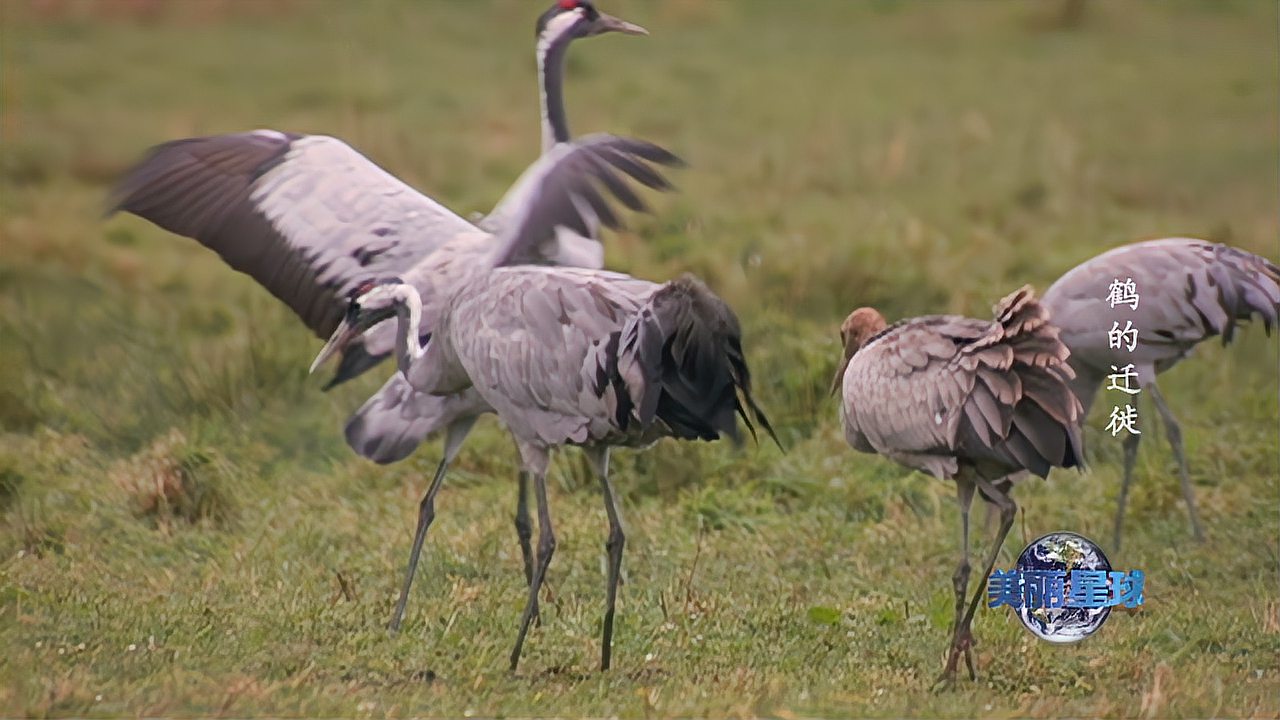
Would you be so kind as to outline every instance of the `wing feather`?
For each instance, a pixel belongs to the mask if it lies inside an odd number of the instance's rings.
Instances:
[[[493,260],[495,266],[536,262],[539,248],[556,235],[557,228],[565,228],[585,237],[594,237],[600,225],[614,229],[621,228],[621,220],[609,205],[610,196],[619,198],[624,206],[633,207],[638,204],[634,192],[616,190],[625,183],[619,173],[653,189],[666,190],[672,186],[650,163],[666,166],[676,166],[680,162],[673,154],[653,144],[630,138],[599,134],[555,146],[529,167],[486,220],[486,225],[499,228],[497,247]]]
[[[993,464],[1008,472],[1024,469],[1043,476],[1050,467],[1077,465],[1082,455],[1079,431],[1081,408],[1067,383],[1071,371],[1065,364],[1067,353],[1029,288],[1024,288],[996,305],[996,322],[952,316],[929,316],[900,322],[873,338],[854,354],[845,372],[842,415],[846,437],[856,439],[855,447],[871,449],[917,469],[946,476],[956,471],[958,461]]]
[[[533,433],[552,443],[567,439],[583,441],[592,423],[610,422],[617,408],[616,392],[600,381],[604,364],[610,361],[609,345],[616,351],[617,335],[625,321],[658,285],[615,274],[569,268],[519,268],[497,269],[464,289],[454,301],[451,324],[470,329],[464,333],[451,333],[450,340],[465,371],[471,378],[483,378],[504,405],[496,409],[509,422],[528,423],[520,432]]]
[[[260,131],[177,140],[156,147],[121,179],[112,195],[111,210],[131,212],[173,232],[193,238],[218,253],[232,267],[251,276],[289,306],[318,336],[327,337],[338,324],[350,291],[364,281],[397,275],[457,233],[475,230],[471,224],[405,184],[344,143],[332,137]]]
[[[1220,334],[1225,345],[1234,337],[1236,326],[1258,315],[1267,331],[1280,313],[1280,268],[1266,258],[1230,246],[1189,238],[1167,238],[1123,245],[1087,260],[1060,277],[1045,293],[1043,301],[1071,354],[1071,364],[1076,370],[1088,369],[1090,376],[1104,377],[1111,365],[1134,363],[1144,384],[1185,357],[1196,344]],[[1136,308],[1121,303],[1112,309],[1107,301],[1110,283],[1132,278],[1140,299]],[[1107,332],[1116,322],[1122,328],[1129,321],[1139,332],[1136,350],[1111,349]]]

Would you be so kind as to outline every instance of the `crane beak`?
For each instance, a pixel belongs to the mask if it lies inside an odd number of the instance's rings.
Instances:
[[[596,35],[608,32],[618,32],[630,35],[649,35],[648,31],[643,27],[600,12],[588,32],[589,35]]]
[[[846,331],[842,328],[840,336],[843,357],[833,379],[830,391],[830,396],[834,397],[842,390],[843,380],[847,370],[848,365],[858,349],[858,345],[851,343],[852,339]]]
[[[842,389],[843,381],[851,356],[846,356],[841,362],[833,379],[830,391],[830,396],[834,397]]]
[[[346,347],[349,342],[359,333],[345,318],[318,354],[309,369],[309,373],[313,373],[329,358]]]

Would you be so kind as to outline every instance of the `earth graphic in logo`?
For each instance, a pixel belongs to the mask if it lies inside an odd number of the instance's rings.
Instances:
[[[1105,574],[1110,572],[1111,565],[1101,549],[1089,539],[1071,532],[1056,532],[1041,537],[1027,546],[1017,560],[1016,568],[1023,577],[1063,578],[1066,586],[1057,593],[1059,597],[1072,595],[1072,571],[1100,571]],[[1022,622],[1033,633],[1044,640],[1056,643],[1070,643],[1082,640],[1097,631],[1105,622],[1111,611],[1110,605],[1099,607],[1062,606],[1058,607],[1032,607],[1025,603],[1016,610]]]

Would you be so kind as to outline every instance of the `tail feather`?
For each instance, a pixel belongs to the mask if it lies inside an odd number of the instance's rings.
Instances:
[[[1004,341],[1013,351],[1013,363],[1009,370],[1019,378],[1020,397],[1016,403],[1008,447],[1033,473],[1044,476],[1051,466],[1068,467],[1083,466],[1084,453],[1081,427],[1084,417],[1082,405],[1068,384],[1075,374],[1067,362],[1070,352],[1060,339],[1058,328],[1050,323],[1048,310],[1039,302],[1031,286],[1024,286],[998,303],[994,309],[996,319],[1004,331]]]
[[[633,401],[642,426],[659,419],[679,438],[712,440],[726,434],[736,442],[741,441],[735,416],[740,417],[755,440],[757,422],[781,448],[774,429],[752,395],[750,373],[741,348],[741,329],[735,313],[697,278],[686,275],[659,288],[624,330],[621,351],[625,366],[617,370],[629,388],[641,388],[641,395]]]
[[[1255,314],[1261,318],[1268,336],[1280,315],[1280,268],[1265,258],[1227,245],[1216,244],[1212,246],[1213,258],[1207,269],[1211,280],[1217,287],[1217,300],[1226,314],[1225,322],[1216,329],[1222,336],[1224,346],[1232,341],[1237,323],[1250,320]]]

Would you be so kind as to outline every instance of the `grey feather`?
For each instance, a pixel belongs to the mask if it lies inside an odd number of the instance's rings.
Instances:
[[[1233,338],[1237,325],[1257,316],[1268,333],[1280,314],[1280,269],[1267,259],[1232,247],[1189,238],[1171,238],[1124,245],[1092,258],[1066,273],[1046,291],[1043,302],[1071,353],[1070,365],[1082,378],[1073,384],[1088,407],[1097,387],[1113,365],[1134,364],[1143,385],[1186,357],[1196,344],[1220,335],[1225,345]],[[1136,310],[1124,304],[1112,309],[1106,300],[1111,281],[1133,278],[1140,298]],[[1139,330],[1135,351],[1110,349],[1107,332],[1115,322],[1124,327],[1127,320]]]
[[[1083,444],[1079,429],[1082,408],[1067,386],[1066,352],[1030,288],[1024,288],[1001,301],[995,308],[995,322],[954,316],[929,316],[900,321],[866,341],[850,359],[843,378],[841,415],[846,437],[856,449],[881,453],[911,467],[943,477],[953,477],[962,465],[983,466],[1004,476],[1025,469],[1043,477],[1051,467],[1073,467],[1083,463]],[[927,361],[920,364],[921,348],[929,348]],[[1041,386],[1056,383],[1055,392],[1044,391]],[[1061,367],[1066,375],[1049,371]]]
[[[364,457],[382,464],[392,463],[408,457],[422,442],[460,418],[477,416],[492,411],[474,390],[447,396],[435,396],[415,391],[401,373],[395,373],[380,390],[361,406],[346,423],[344,434],[350,447]]]
[[[347,305],[349,293],[363,282],[396,276],[455,234],[474,229],[471,224],[393,177],[336,138],[263,131],[180,140],[158,146],[125,175],[112,194],[111,209],[132,212],[178,234],[192,237],[219,253],[230,266],[255,278],[288,306],[321,338],[333,332]]]
[[[425,362],[458,365],[518,438],[543,448],[561,445],[645,445],[663,436],[711,440],[724,435],[737,436],[735,413],[751,427],[754,420],[773,435],[771,425],[751,396],[750,375],[741,354],[739,325],[731,311],[701,283],[689,277],[661,285],[614,273],[581,269],[522,266],[501,268],[481,274],[457,288],[431,346],[439,346]],[[413,385],[429,393],[438,389],[421,377]],[[513,298],[524,298],[524,312]]]
[[[485,222],[487,233],[400,181],[336,138],[260,131],[179,140],[158,146],[122,178],[110,197],[111,211],[129,211],[173,232],[194,238],[217,253],[232,267],[251,276],[292,309],[320,337],[329,337],[345,311],[353,290],[363,284],[400,276],[412,281],[428,304],[441,291],[440,266],[464,253],[472,263],[499,247],[492,232],[507,231],[500,242],[510,243],[509,261],[551,263],[567,254],[580,263],[585,257],[580,247],[565,253],[573,242],[592,245],[600,222],[611,228],[621,225],[595,181],[629,206],[642,205],[616,175],[614,168],[645,183],[652,169],[640,161],[677,165],[676,156],[649,142],[600,134],[559,145],[530,167]],[[374,366],[394,349],[390,324],[383,323],[349,346],[331,386]]]
[[[528,256],[544,239],[554,236],[558,227],[583,235],[594,235],[598,222],[615,229],[620,226],[620,219],[609,209],[606,191],[618,196],[627,204],[627,194],[617,195],[616,189],[623,181],[616,176],[614,169],[652,188],[664,190],[672,186],[643,160],[669,166],[681,164],[674,155],[647,142],[610,135],[591,135],[555,147],[526,170],[491,216],[501,227],[497,251],[491,264],[497,266],[528,262]]]

